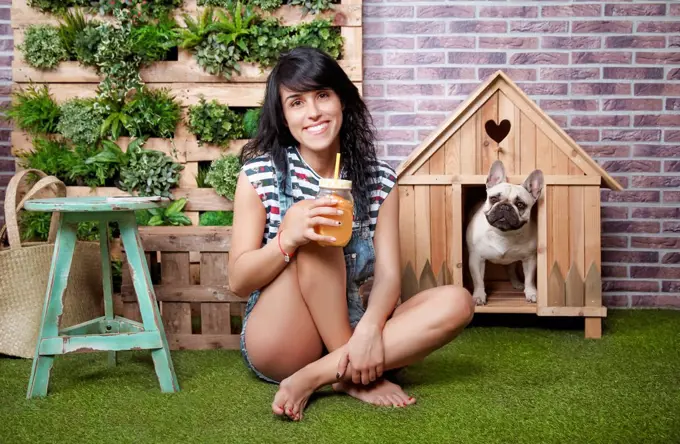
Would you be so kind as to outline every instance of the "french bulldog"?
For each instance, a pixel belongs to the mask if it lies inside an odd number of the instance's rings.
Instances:
[[[473,298],[477,305],[486,305],[486,296],[484,278],[486,261],[505,265],[513,288],[524,291],[526,302],[536,302],[536,287],[534,281],[537,262],[537,223],[531,216],[533,207],[539,198],[543,189],[543,174],[541,170],[535,170],[530,173],[522,185],[515,185],[507,182],[505,169],[501,161],[496,160],[491,166],[486,181],[486,199],[474,207],[466,232],[466,239],[469,256],[469,267],[474,287]],[[520,282],[515,267],[516,261],[521,261],[524,275],[524,285]]]

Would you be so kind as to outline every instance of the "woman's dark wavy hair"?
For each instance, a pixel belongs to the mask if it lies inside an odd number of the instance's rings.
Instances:
[[[298,145],[285,123],[279,92],[280,85],[296,92],[305,92],[322,89],[331,89],[338,95],[343,107],[343,119],[339,135],[341,155],[346,176],[353,184],[352,192],[358,220],[363,221],[368,218],[370,205],[370,185],[375,178],[373,171],[377,158],[374,142],[374,130],[371,116],[356,87],[334,59],[322,51],[307,47],[298,47],[282,55],[268,77],[258,130],[256,136],[246,144],[242,151],[240,159],[242,164],[255,157],[266,154],[270,155],[277,169],[288,175],[288,160],[285,148]]]

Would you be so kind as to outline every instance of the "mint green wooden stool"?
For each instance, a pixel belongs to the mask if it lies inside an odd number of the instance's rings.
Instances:
[[[115,351],[150,349],[162,392],[178,392],[179,388],[147,264],[139,236],[134,210],[161,208],[169,205],[169,200],[158,197],[80,197],[76,198],[57,198],[28,200],[23,207],[29,211],[60,212],[59,223],[46,293],[40,329],[26,398],[42,397],[47,395],[50,374],[55,356],[73,352],[109,351],[109,365],[115,366],[116,361]],[[76,242],[77,224],[85,221],[98,221],[99,225],[105,316],[60,330],[57,324],[63,310],[63,299]],[[127,256],[143,322],[139,323],[119,316],[113,316],[112,277],[109,249],[109,222],[118,222],[122,241]]]

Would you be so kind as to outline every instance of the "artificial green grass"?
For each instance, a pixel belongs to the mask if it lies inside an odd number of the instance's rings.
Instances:
[[[574,320],[576,328],[543,318],[538,326],[498,326],[495,318],[478,316],[458,339],[400,375],[404,388],[418,400],[416,405],[403,409],[375,407],[326,391],[311,400],[302,423],[281,420],[271,414],[270,405],[277,386],[256,381],[245,368],[238,351],[176,351],[172,354],[181,389],[179,394],[160,394],[149,352],[120,352],[118,368],[108,369],[106,353],[57,356],[47,399],[25,400],[31,360],[0,359],[0,443],[148,443],[289,443],[364,442],[487,443],[680,443],[680,311],[611,311],[605,322],[604,337],[599,340],[584,340],[581,320]],[[536,322],[534,317],[526,317],[520,322]]]

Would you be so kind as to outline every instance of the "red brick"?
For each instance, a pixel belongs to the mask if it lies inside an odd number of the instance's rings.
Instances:
[[[601,39],[599,36],[593,37],[586,36],[568,37],[554,37],[542,37],[542,48],[547,49],[596,49],[601,47]]]
[[[676,68],[670,70],[667,76],[667,80],[680,80],[680,68]]]
[[[644,307],[667,308],[680,308],[680,297],[676,296],[659,296],[631,295],[631,307]]]
[[[680,36],[669,36],[668,39],[668,47],[680,47]]]
[[[636,57],[635,61],[639,64],[651,64],[655,65],[672,64],[680,64],[680,52],[640,52],[636,53]]]
[[[601,157],[629,157],[630,153],[630,147],[623,145],[595,145],[591,146],[587,145],[581,145],[582,148],[591,156],[596,158]]]
[[[610,173],[637,172],[642,172],[659,173],[661,170],[661,161],[643,160],[614,160],[604,162],[602,166],[606,171]]]
[[[4,8],[0,9],[0,20],[10,20],[10,9],[8,8]]]
[[[635,266],[631,266],[630,270],[630,274],[632,278],[643,278],[680,279],[680,267],[671,267]]]
[[[382,66],[384,63],[383,56],[382,54],[374,53],[368,53],[364,52],[363,57],[363,62],[365,67],[378,66]]]
[[[602,141],[631,141],[635,142],[646,141],[661,141],[661,130],[602,130]]]
[[[602,221],[602,229],[603,233],[658,233],[660,230],[660,226],[659,222],[648,222],[626,221]]]
[[[549,117],[558,125],[562,128],[566,128],[568,121],[568,117],[564,115],[548,114]]]
[[[634,150],[634,156],[639,157],[655,157],[664,158],[662,157],[672,158],[680,156],[680,146],[656,145],[646,145],[635,145]]]
[[[633,209],[632,218],[657,219],[675,219],[680,218],[680,208],[672,208],[650,207],[642,207]]]
[[[409,18],[414,17],[414,7],[410,6],[363,6],[363,15],[366,17],[371,17],[372,19],[379,18]]]
[[[680,16],[680,4],[676,4],[670,6],[669,14],[673,16]]]
[[[560,5],[550,6],[546,5],[542,7],[542,17],[600,17],[602,9],[601,5],[591,4],[583,4],[581,5]]]
[[[506,18],[516,17],[523,18],[534,18],[538,17],[538,7],[520,6],[489,6],[487,7],[480,7],[479,12],[479,17]]]
[[[622,206],[617,206],[603,205],[601,208],[601,217],[604,219],[628,219],[628,207]]]
[[[366,103],[368,107],[371,112],[413,112],[415,109],[415,105],[414,101],[410,100],[395,100],[373,99],[367,99]]]
[[[602,288],[603,292],[659,292],[659,281],[627,280],[604,280]]]
[[[629,187],[628,181],[628,177],[619,175],[618,176],[612,175],[613,179],[617,181],[620,184],[623,189],[628,189]],[[602,190],[602,192],[606,192],[609,190]]]
[[[567,95],[568,91],[568,83],[518,83],[518,86],[527,94],[532,96],[535,95]]]
[[[666,161],[665,163],[665,167],[664,171],[667,172],[676,172],[680,173],[680,161]]]
[[[680,237],[662,237],[640,236],[633,236],[631,239],[631,248],[638,248],[661,249],[680,249]]]
[[[583,115],[579,116],[573,116],[571,122],[572,126],[600,127],[605,126],[629,126],[630,122],[630,117],[626,115]]]
[[[639,79],[663,79],[663,75],[664,71],[663,67],[659,68],[644,68],[604,67],[603,72],[605,79],[630,79],[634,80]]]
[[[378,140],[385,141],[400,141],[413,142],[415,139],[415,132],[412,130],[400,130],[390,129],[388,130],[377,130],[377,136]]]
[[[637,5],[633,4],[611,4],[605,5],[605,16],[664,16],[666,13],[666,5],[661,3],[657,3],[655,4],[641,4]]]
[[[391,34],[443,34],[446,30],[445,23],[440,21],[418,21],[414,22],[410,21],[394,21],[394,20],[387,23],[386,28],[386,33]]]
[[[626,294],[625,296],[617,295],[603,294],[603,305],[609,308],[628,308],[630,304],[629,303],[628,297]]]
[[[479,37],[479,48],[482,49],[538,49],[538,38],[534,37]]]
[[[471,49],[475,47],[475,37],[445,37],[433,36],[431,37],[418,37],[418,42],[417,46],[424,49],[435,48],[458,49]]]
[[[414,77],[414,68],[364,68],[364,76],[365,80],[412,80]]]
[[[605,47],[610,48],[664,48],[666,44],[666,40],[665,36],[637,36],[632,35],[628,36],[610,36],[605,38]]]
[[[453,68],[449,67],[445,68],[429,68],[418,68],[417,73],[417,78],[424,80],[459,80],[463,79],[470,80],[475,80],[475,68]]]
[[[680,96],[680,84],[674,83],[638,83],[634,85],[634,89],[635,95],[664,96]]]
[[[548,33],[555,33],[568,32],[569,23],[565,21],[550,21],[542,20],[540,21],[512,21],[510,25],[510,32]]]
[[[674,22],[668,22],[664,21],[660,22],[651,22],[646,21],[638,23],[636,31],[639,33],[680,33],[680,21]]]
[[[388,124],[391,126],[408,126],[406,127],[415,126],[438,126],[446,118],[446,114],[424,114],[421,113],[417,114],[396,114],[388,116]]]
[[[444,95],[444,85],[440,84],[389,84],[387,87],[387,92],[388,96],[411,96],[415,95],[436,96],[440,96]]]
[[[377,38],[363,38],[363,45],[365,50],[380,49],[415,49],[415,39],[411,37],[383,37]]]
[[[665,233],[671,233],[669,232],[676,233],[680,233],[680,222],[664,222],[663,225],[662,231]]]
[[[436,18],[441,17],[464,18],[475,18],[475,6],[466,6],[448,5],[446,6],[418,6],[416,14],[418,18]]]
[[[511,79],[516,82],[525,81],[533,81],[537,80],[537,74],[535,68],[529,68],[525,69],[519,68],[501,68],[479,67],[479,77],[481,80],[485,80],[492,75],[499,69],[502,69],[505,74]]]
[[[420,129],[422,130],[418,130],[418,135],[417,133],[418,139],[418,141],[421,142],[432,135],[432,129],[428,129],[424,130]]]
[[[588,34],[601,33],[632,33],[633,25],[631,21],[620,21],[592,20],[587,21],[576,21],[572,22],[571,29],[573,33],[584,33]]]
[[[632,179],[632,184],[634,188],[673,188],[680,187],[680,177],[676,176],[634,176]]]
[[[613,192],[609,190],[602,190],[602,199],[604,202],[617,203],[632,202],[641,203],[660,202],[660,191],[623,191]]]
[[[680,115],[676,114],[666,114],[662,115],[635,115],[634,126],[642,127],[671,126],[680,126]]]
[[[376,128],[383,128],[385,125],[385,115],[381,114],[373,114],[372,117],[373,123]]]
[[[0,40],[0,51],[13,51],[14,47],[14,43],[12,39],[7,39],[5,40]]]
[[[450,52],[448,55],[448,64],[467,64],[471,65],[486,64],[506,64],[506,52]]]
[[[662,284],[662,292],[676,293],[680,293],[680,281],[663,281]]]
[[[634,111],[661,110],[663,107],[663,103],[662,99],[603,99],[602,110],[604,111],[623,110]]]
[[[601,236],[601,248],[628,248],[628,237],[622,236]],[[627,208],[621,208],[622,211],[627,211]]]
[[[578,111],[598,111],[598,102],[595,100],[581,100],[573,99],[575,100],[568,99],[562,100],[546,99],[540,101],[540,107],[545,111],[554,111],[558,110],[563,111],[569,110]]]
[[[365,36],[380,35],[384,34],[385,26],[384,22],[370,22],[366,23],[363,23],[363,35]]]
[[[626,52],[574,52],[572,55],[572,63],[577,64],[630,64],[632,60],[632,53]]]
[[[509,63],[515,65],[529,65],[546,64],[553,65],[558,64],[565,65],[569,63],[569,56],[567,53],[551,52],[531,52],[527,53],[516,53],[511,56]]]
[[[452,96],[459,96],[457,95],[467,96],[477,89],[479,85],[476,83],[460,83],[456,82],[448,87],[447,95]]]
[[[11,25],[7,24],[1,24],[0,27],[0,35],[6,36],[10,36],[13,34],[12,31]]]
[[[445,52],[397,52],[395,53],[388,53],[386,57],[386,65],[416,65],[439,64],[444,64],[446,61]]]
[[[595,142],[600,140],[599,130],[593,129],[577,129],[569,128],[564,131],[577,142]]]
[[[449,31],[453,33],[503,33],[507,32],[507,22],[503,21],[487,21],[466,20],[462,21],[453,21],[450,26]]]
[[[679,131],[668,130],[664,131],[664,141],[667,142],[680,142],[680,131]]]
[[[628,277],[628,271],[626,266],[612,266],[602,265],[602,277]]]
[[[417,146],[416,144],[400,144],[396,145],[388,144],[387,147],[387,152],[389,156],[402,157],[406,157],[410,155]]]
[[[12,70],[10,69],[0,69],[0,80],[4,81],[4,80],[8,81],[12,80]]]
[[[437,111],[452,112],[459,106],[462,101],[460,100],[454,100],[439,99],[435,100],[422,100],[418,102],[417,111]]]
[[[680,111],[680,99],[674,98],[667,98],[666,101],[666,105],[665,109],[668,111]]]
[[[680,203],[680,192],[676,191],[664,191],[664,197],[663,201],[666,203]]]
[[[9,145],[0,145],[0,156],[10,157],[11,155],[11,146]]]
[[[540,76],[541,80],[582,80],[599,79],[600,75],[600,68],[540,68]]]

